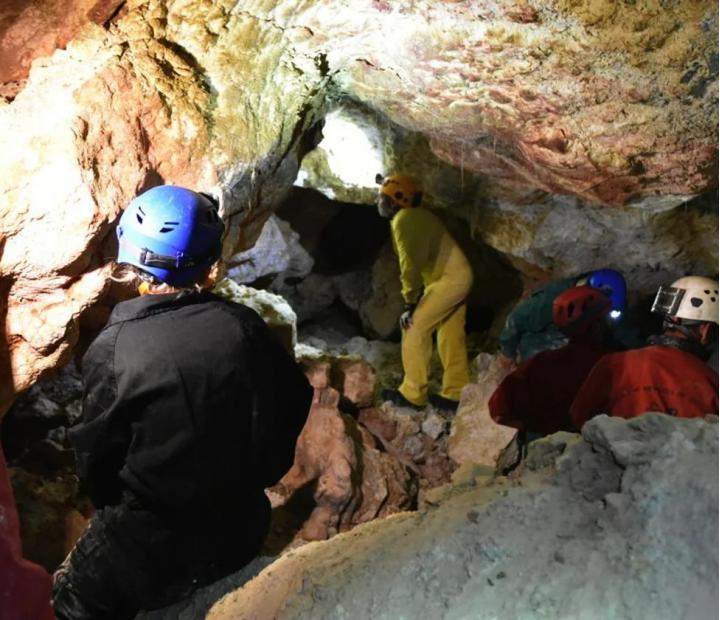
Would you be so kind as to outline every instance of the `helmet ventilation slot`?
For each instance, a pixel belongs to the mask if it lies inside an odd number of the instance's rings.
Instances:
[[[179,224],[179,222],[175,222],[168,221],[164,222],[164,226],[160,229],[159,233],[165,233],[172,232]]]

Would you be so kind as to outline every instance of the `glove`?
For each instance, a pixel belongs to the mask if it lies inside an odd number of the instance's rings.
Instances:
[[[408,329],[412,324],[412,316],[416,308],[417,304],[406,304],[404,312],[401,315],[399,321],[401,328],[404,330]]]

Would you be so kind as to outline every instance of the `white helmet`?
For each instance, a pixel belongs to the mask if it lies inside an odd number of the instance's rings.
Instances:
[[[675,281],[670,287],[660,286],[652,307],[652,311],[661,313],[671,317],[693,321],[711,322],[719,324],[718,313],[719,305],[718,282],[709,278],[697,276],[686,276]]]

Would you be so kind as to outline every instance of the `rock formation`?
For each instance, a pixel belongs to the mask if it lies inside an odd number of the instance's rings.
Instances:
[[[506,374],[499,365],[498,357],[485,353],[479,355],[475,362],[478,372],[476,381],[463,388],[459,408],[453,423],[448,443],[448,454],[457,465],[473,463],[494,468],[501,453],[516,434],[515,429],[495,423],[489,415],[488,401]]]
[[[9,467],[9,472],[19,513],[24,556],[42,565],[52,572],[65,557],[83,531],[93,510],[91,504],[79,491],[73,453],[66,436],[67,427],[79,420],[81,413],[82,383],[74,364],[69,364],[55,377],[39,382],[16,401],[1,425],[3,447]]]
[[[218,194],[229,226],[225,258],[251,246],[268,216],[295,182],[301,158],[320,141],[320,122],[337,102],[360,102],[393,135],[368,142],[371,147],[400,135],[433,158],[410,157],[411,148],[388,150],[384,168],[423,159],[437,174],[427,176],[429,196],[442,197],[478,226],[480,237],[509,256],[526,275],[545,277],[571,269],[571,257],[547,255],[583,234],[591,243],[580,264],[598,261],[625,268],[626,237],[618,232],[615,244],[605,241],[632,220],[635,232],[645,227],[645,212],[672,207],[717,186],[717,5],[682,0],[672,3],[535,2],[361,1],[348,8],[336,0],[269,2],[143,0],[122,5],[118,2],[70,3],[13,0],[0,11],[0,42],[4,103],[0,103],[0,133],[13,139],[0,156],[0,197],[0,315],[6,326],[6,340],[0,360],[0,412],[42,375],[67,360],[77,342],[80,322],[105,295],[114,243],[112,229],[121,210],[137,192],[160,182],[183,184]],[[679,268],[715,269],[717,247],[693,247],[696,218],[673,210],[650,222],[648,242],[663,249],[637,248],[644,260],[636,281],[645,283],[657,264],[671,257]],[[633,205],[637,210],[608,215],[555,193],[602,205]],[[581,218],[567,228],[562,214],[579,211]],[[716,237],[716,216],[699,225]]]
[[[254,310],[260,315],[288,352],[293,353],[297,340],[296,314],[288,303],[281,297],[265,291],[238,284],[230,279],[226,278],[217,283],[213,290],[216,294],[229,300],[246,306]]]
[[[448,422],[435,412],[414,413],[394,409],[386,404],[379,408],[372,407],[376,399],[377,381],[375,371],[363,359],[347,357],[309,356],[307,349],[298,348],[306,353],[300,361],[314,390],[314,398],[309,417],[298,441],[294,465],[278,484],[267,492],[275,508],[285,505],[298,493],[311,486],[313,507],[299,534],[301,540],[322,540],[362,523],[415,507],[419,487],[433,487],[449,481],[452,465],[447,455]]]
[[[430,505],[418,513],[405,513],[359,527],[329,541],[305,546],[280,558],[247,585],[218,602],[207,617],[211,620],[254,618],[395,618],[399,617],[472,618],[656,618],[663,619],[712,617],[717,611],[718,589],[717,571],[718,441],[717,418],[682,420],[657,413],[630,420],[600,416],[584,426],[582,441],[572,446],[562,433],[532,444],[524,474],[517,479],[480,477],[455,488],[438,507]]]

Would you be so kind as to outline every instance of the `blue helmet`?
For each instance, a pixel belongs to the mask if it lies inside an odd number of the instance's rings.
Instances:
[[[625,309],[626,305],[626,283],[621,273],[611,269],[601,269],[589,273],[587,277],[587,284],[592,287],[603,291],[609,296],[612,304],[610,314],[611,318],[618,319]]]
[[[201,280],[221,253],[221,239],[225,228],[219,216],[216,203],[205,195],[178,186],[164,185],[152,188],[132,200],[122,215],[116,231],[119,243],[117,263],[130,264],[175,287],[188,286]]]

